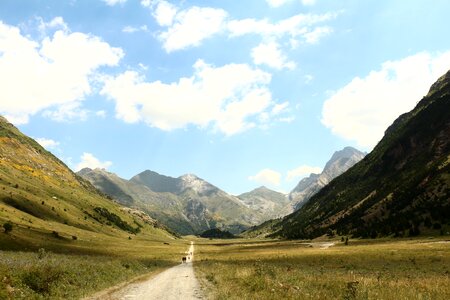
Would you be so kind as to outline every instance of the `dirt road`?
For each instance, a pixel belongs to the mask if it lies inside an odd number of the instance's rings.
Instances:
[[[192,263],[194,255],[194,246],[192,242],[186,255],[187,259],[187,262],[171,268],[144,282],[136,283],[130,285],[110,295],[105,299],[140,299],[144,300],[159,299],[173,299],[175,300],[184,299],[188,300],[193,299],[202,299],[202,296],[200,286],[195,276]]]

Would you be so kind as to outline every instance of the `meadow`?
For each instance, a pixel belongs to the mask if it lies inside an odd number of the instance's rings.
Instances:
[[[40,235],[35,232],[31,235],[28,228],[15,227],[9,234],[0,233],[0,246],[5,246],[9,244],[15,247],[21,246],[17,243],[11,243],[11,240],[18,240],[29,245],[35,245],[27,251],[19,251],[15,249],[0,252],[0,299],[78,299],[89,296],[97,292],[123,282],[131,280],[142,275],[150,276],[178,263],[181,257],[188,247],[189,242],[182,239],[155,238],[155,236],[141,235],[134,236],[130,239],[126,236],[120,237],[81,231],[76,241],[64,236],[57,238],[45,232]]]
[[[242,240],[197,240],[195,270],[210,299],[450,299],[450,241],[442,238],[424,238],[422,239],[398,239],[352,240],[347,245],[339,240],[325,242],[335,242],[334,246],[322,249],[319,244],[306,241]]]

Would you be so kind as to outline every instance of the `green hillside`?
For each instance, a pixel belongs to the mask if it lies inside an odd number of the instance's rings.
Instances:
[[[450,219],[450,84],[450,71],[432,86],[427,96],[422,99],[412,111],[401,116],[387,129],[383,138],[375,148],[360,162],[326,186],[303,207],[277,224],[270,224],[275,236],[282,236],[288,238],[313,238],[326,233],[367,237],[374,237],[390,235],[403,236],[413,236],[425,232],[449,231]]]
[[[152,240],[170,240],[175,238],[169,233],[157,222],[141,212],[122,207],[97,191],[91,184],[74,173],[62,162],[32,139],[24,135],[4,118],[0,116],[0,224],[12,224],[12,231],[7,234],[0,234],[0,249],[32,250],[42,247],[53,248],[59,251],[72,249],[79,250],[88,249],[91,242],[95,244],[103,238],[110,240],[114,239],[127,240],[136,237]],[[103,250],[94,247],[91,251]]]

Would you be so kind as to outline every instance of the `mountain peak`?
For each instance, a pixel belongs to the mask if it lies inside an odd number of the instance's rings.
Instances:
[[[429,91],[427,97],[430,96],[436,92],[444,90],[446,86],[450,84],[450,70],[443,75],[431,86]]]
[[[185,174],[179,177],[180,179],[185,180],[197,180],[195,179],[203,180],[201,179],[197,176],[195,174],[189,173],[187,174]]]
[[[206,195],[215,192],[219,191],[219,189],[208,182],[204,180],[193,174],[186,174],[179,177],[181,181],[180,184],[181,190],[183,191],[187,189],[190,189],[201,195]]]
[[[291,192],[288,197],[292,200],[292,205],[295,209],[299,209],[302,206],[315,194],[323,187],[336,177],[343,173],[363,158],[366,154],[352,147],[347,146],[341,150],[335,152],[325,166],[321,174],[312,174],[308,177],[303,178]]]
[[[84,168],[83,168],[75,173],[79,174],[77,175],[83,176],[93,171],[91,168],[86,167]]]
[[[141,184],[147,186],[151,190],[155,192],[164,192],[177,193],[179,190],[178,186],[180,179],[168,176],[162,175],[156,172],[150,170],[146,170],[131,178],[130,181],[136,183]]]
[[[356,158],[362,159],[365,155],[364,153],[352,147],[348,146],[339,151],[335,151],[331,158],[326,164],[324,168],[324,171],[328,169],[339,160],[352,158],[353,157],[358,157]]]

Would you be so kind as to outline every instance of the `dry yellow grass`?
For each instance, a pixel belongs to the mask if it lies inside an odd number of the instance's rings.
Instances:
[[[450,242],[436,239],[418,239],[414,240],[397,240],[353,241],[347,246],[338,241],[335,246],[325,249],[310,247],[308,244],[296,241],[257,241],[253,240],[209,241],[197,241],[196,271],[212,299],[450,299]]]

